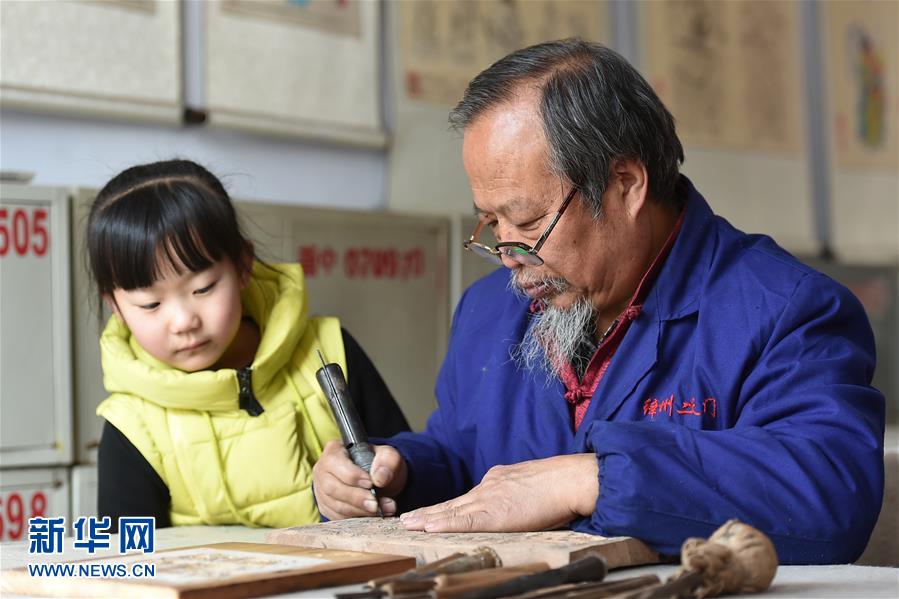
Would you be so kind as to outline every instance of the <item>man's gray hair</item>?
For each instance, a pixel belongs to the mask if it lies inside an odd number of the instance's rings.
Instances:
[[[449,115],[449,122],[455,130],[462,131],[480,115],[501,104],[513,99],[523,84],[534,83],[541,93],[539,110],[550,150],[551,170],[581,188],[582,196],[590,205],[596,217],[602,213],[602,196],[610,178],[613,162],[619,159],[635,159],[645,165],[649,176],[650,195],[657,202],[679,206],[682,200],[675,192],[680,166],[684,159],[683,149],[675,131],[674,119],[645,79],[622,56],[602,45],[574,38],[539,44],[516,51],[495,63],[475,77],[469,84],[462,99]]]

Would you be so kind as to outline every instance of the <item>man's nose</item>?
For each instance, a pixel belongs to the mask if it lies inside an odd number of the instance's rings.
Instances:
[[[512,258],[510,258],[500,247],[500,258],[503,265],[507,268],[514,269],[521,266],[519,262]],[[504,234],[504,227],[502,224],[499,224],[493,229],[493,233],[496,243],[500,243],[507,237]]]
[[[496,243],[502,242],[504,237],[504,225],[501,223],[497,223],[492,229],[492,233]]]
[[[510,269],[515,269],[519,268],[523,266],[520,262],[512,258],[500,247],[500,256],[503,266]]]

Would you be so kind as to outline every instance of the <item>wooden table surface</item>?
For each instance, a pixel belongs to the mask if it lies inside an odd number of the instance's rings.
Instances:
[[[893,568],[850,565],[830,566],[783,566],[779,568],[771,589],[758,597],[766,599],[785,598],[840,598],[847,597],[855,599],[899,598],[899,569]],[[156,550],[230,541],[263,542],[270,530],[230,526],[207,527],[200,526],[168,528],[156,530]],[[85,551],[73,549],[73,537],[66,537],[64,554],[49,556],[29,556],[27,542],[5,543],[0,545],[0,568],[5,569],[24,567],[28,563],[69,562],[89,558]],[[612,571],[608,577],[608,581],[643,574],[656,574],[663,579],[675,571],[675,566],[654,565]],[[356,585],[281,595],[277,597],[333,597],[335,593],[362,589]],[[117,555],[117,535],[111,537],[111,550],[97,550],[93,557],[111,557]]]

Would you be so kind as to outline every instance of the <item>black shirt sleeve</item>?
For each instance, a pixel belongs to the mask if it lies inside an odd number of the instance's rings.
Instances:
[[[346,329],[342,329],[344,348],[347,367],[348,388],[366,432],[372,437],[387,437],[410,430],[408,423],[388,388],[372,362],[357,342]]]
[[[105,422],[98,450],[98,513],[101,518],[109,516],[112,522],[112,531],[117,531],[119,516],[128,516],[155,517],[155,528],[171,527],[169,514],[170,494],[166,484],[146,459],[124,434],[109,422]]]
[[[109,422],[105,422],[98,450],[98,513],[101,518],[107,516],[111,518],[113,531],[117,530],[119,516],[156,517],[156,528],[171,527],[169,512],[171,499],[168,487],[146,459],[124,434]],[[347,331],[342,329],[348,376],[348,387],[366,431],[372,436],[387,437],[410,429],[408,423],[376,368],[357,342]]]

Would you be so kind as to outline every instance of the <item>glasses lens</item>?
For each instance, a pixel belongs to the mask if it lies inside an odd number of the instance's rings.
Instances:
[[[465,249],[471,251],[480,257],[489,261],[495,264],[501,264],[501,258],[487,246],[476,242],[466,242],[464,245]]]
[[[543,264],[543,260],[534,253],[528,251],[521,247],[515,246],[504,246],[496,248],[500,253],[521,264],[527,266],[539,266]]]

